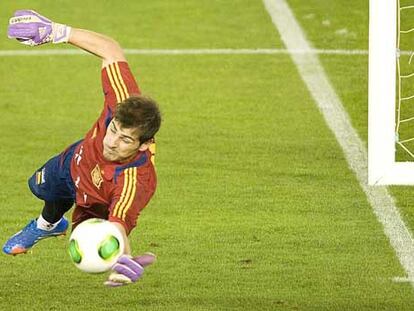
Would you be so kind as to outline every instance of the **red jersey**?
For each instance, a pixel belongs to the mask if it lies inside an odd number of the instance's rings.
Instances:
[[[150,151],[138,152],[135,158],[126,163],[109,162],[103,158],[103,141],[108,126],[114,115],[117,103],[121,102],[131,95],[140,94],[139,88],[126,62],[117,62],[103,68],[101,73],[103,90],[105,98],[103,110],[99,118],[76,148],[71,163],[71,175],[76,191],[76,206],[73,216],[73,227],[85,219],[93,217],[103,218],[120,223],[125,227],[127,234],[136,226],[136,222],[141,210],[146,206],[155,191],[156,185],[156,176],[152,159],[153,155]]]

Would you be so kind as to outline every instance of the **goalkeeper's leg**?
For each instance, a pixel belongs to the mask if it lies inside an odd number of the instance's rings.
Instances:
[[[64,199],[56,201],[50,202],[45,201],[44,207],[41,214],[37,220],[39,229],[47,230],[51,230],[55,228],[60,220],[62,219],[64,215],[73,205],[74,201],[70,199]]]
[[[60,201],[49,202],[45,202],[43,210],[39,218],[31,220],[25,227],[10,238],[3,246],[3,252],[7,254],[14,255],[25,253],[35,245],[39,241],[45,238],[67,234],[68,223],[67,219],[63,217],[64,213],[70,209],[73,204],[73,200],[58,200]]]

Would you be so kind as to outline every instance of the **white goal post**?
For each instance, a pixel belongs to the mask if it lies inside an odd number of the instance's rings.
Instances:
[[[370,0],[369,17],[369,59],[368,126],[368,184],[373,185],[414,185],[414,162],[396,162],[396,135],[395,131],[396,117],[396,86],[397,46],[397,22],[398,0]]]

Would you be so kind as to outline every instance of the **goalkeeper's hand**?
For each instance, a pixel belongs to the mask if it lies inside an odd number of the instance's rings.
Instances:
[[[109,276],[108,280],[104,284],[110,287],[116,287],[125,285],[133,283],[140,279],[144,271],[144,267],[145,267],[151,264],[156,260],[156,255],[149,253],[144,253],[146,254],[136,257],[132,257],[128,255],[123,255],[118,259],[116,264],[112,268],[113,271]]]
[[[9,19],[8,37],[16,39],[21,43],[26,45],[35,46],[51,42],[56,43],[64,43],[68,42],[71,30],[71,27],[61,24],[52,22],[52,21],[32,10],[19,10],[15,12],[13,17]]]

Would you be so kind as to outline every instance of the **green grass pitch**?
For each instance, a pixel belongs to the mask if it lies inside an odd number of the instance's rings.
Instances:
[[[137,254],[148,250],[158,255],[158,261],[146,271],[144,278],[134,285],[113,289],[103,287],[104,275],[90,275],[80,272],[71,264],[67,249],[67,238],[43,240],[30,254],[14,257],[0,255],[0,310],[412,310],[414,299],[413,289],[409,283],[396,283],[393,278],[406,276],[397,258],[333,135],[326,125],[289,56],[285,54],[271,55],[127,55],[129,62],[143,92],[159,100],[165,121],[157,138],[157,168],[159,184],[156,195],[140,217],[138,226],[131,235],[132,249]],[[99,59],[88,55],[0,57],[0,181],[0,244],[40,213],[41,205],[28,190],[26,180],[45,161],[84,135],[99,114],[102,106]],[[190,49],[203,48],[283,48],[283,43],[261,1],[248,0],[96,1],[37,1],[19,0],[2,3],[0,13],[0,50],[31,50],[6,38],[7,20],[15,9],[32,8],[57,21],[107,34],[117,39],[124,48]],[[368,49],[368,1],[289,0],[288,2],[311,43],[319,49]],[[367,55],[320,55],[322,64],[361,138],[367,142]],[[413,197],[409,187],[391,187],[400,211],[409,228],[414,228]],[[37,50],[71,48],[67,46],[46,46]]]

